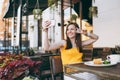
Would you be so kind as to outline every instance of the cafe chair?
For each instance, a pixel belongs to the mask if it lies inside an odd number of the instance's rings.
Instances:
[[[93,49],[91,48],[84,48],[83,51],[83,55],[84,53],[83,57],[83,61],[89,61],[93,59]]]
[[[39,80],[64,80],[63,66],[62,63],[61,56],[50,56],[49,59],[50,64],[49,69],[44,70],[46,69],[42,70],[41,71],[41,79]]]
[[[104,48],[100,51],[98,51],[98,56],[103,59],[106,59],[107,55],[108,55],[112,54],[111,49],[112,48],[106,47]]]
[[[50,64],[51,72],[52,80],[64,80],[64,76],[63,78],[64,75],[62,62],[61,57],[62,56],[51,56],[50,59]]]

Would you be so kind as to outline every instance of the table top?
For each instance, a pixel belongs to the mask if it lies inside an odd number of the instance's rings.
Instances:
[[[37,54],[36,52],[34,56],[25,56],[31,58],[36,58],[45,57],[54,56],[58,56],[60,54],[56,53],[46,53],[38,52]]]
[[[83,64],[85,63],[77,63],[73,64],[65,65],[65,68],[71,68],[77,70],[90,72],[100,75],[104,75],[109,76],[116,77],[120,79],[120,63],[117,64],[113,66],[97,67],[90,66]]]

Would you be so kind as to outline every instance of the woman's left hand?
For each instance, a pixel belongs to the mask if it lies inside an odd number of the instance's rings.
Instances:
[[[82,34],[87,35],[87,31],[88,30],[84,29],[79,32]]]

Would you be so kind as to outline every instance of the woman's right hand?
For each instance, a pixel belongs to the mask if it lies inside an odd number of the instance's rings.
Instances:
[[[46,30],[50,27],[51,21],[48,20],[44,22],[43,25],[43,31]]]

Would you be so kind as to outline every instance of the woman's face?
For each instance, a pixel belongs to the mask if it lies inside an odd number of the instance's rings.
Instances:
[[[72,24],[68,26],[66,33],[67,37],[69,37],[71,40],[71,38],[75,38],[77,29],[76,29],[75,25]]]

